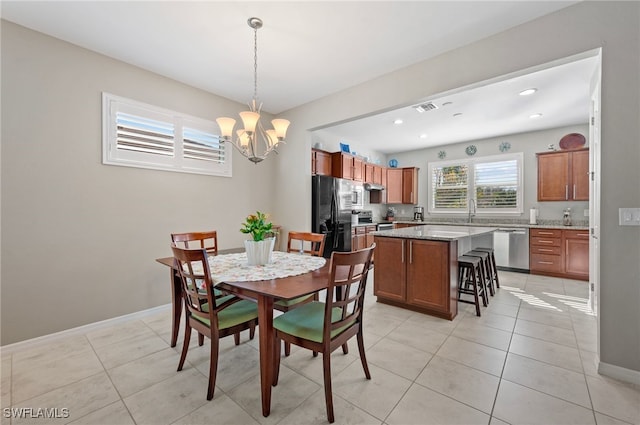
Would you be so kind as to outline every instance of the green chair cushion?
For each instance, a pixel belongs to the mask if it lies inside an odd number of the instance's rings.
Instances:
[[[316,301],[302,305],[275,318],[273,322],[273,327],[285,333],[316,342],[322,342],[323,334],[324,319],[325,303]],[[341,310],[335,307],[332,312],[332,323],[341,319]],[[352,324],[347,324],[331,332],[331,338],[333,338],[348,328]]]
[[[246,300],[241,300],[224,309],[218,313],[218,329],[225,329],[249,321],[258,317],[257,303]],[[192,317],[210,327],[210,320],[195,316]],[[215,301],[220,304],[233,297],[232,294],[218,299]],[[208,305],[204,303],[203,308],[204,311],[208,311]]]
[[[309,295],[307,295],[292,299],[288,300],[280,300],[275,302],[276,305],[278,305],[286,307],[297,304],[306,300],[313,297],[313,294]]]

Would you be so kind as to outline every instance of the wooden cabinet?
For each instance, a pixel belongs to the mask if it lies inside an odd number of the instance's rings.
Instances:
[[[363,181],[364,176],[363,165],[363,161],[355,156],[341,152],[336,152],[331,154],[332,158],[332,175],[335,177],[348,179],[356,181]]]
[[[381,166],[368,163],[365,163],[364,166],[365,174],[364,181],[368,183],[382,184],[382,173],[383,169]]]
[[[418,204],[418,168],[411,167],[409,168],[403,168],[402,171],[403,172],[402,179],[402,204]]]
[[[443,243],[438,241],[420,240],[407,240],[408,249],[407,280],[407,303],[441,313],[446,316],[450,313],[450,303],[452,296],[456,299],[456,295],[452,294],[449,286],[441,283],[449,281],[449,243]]]
[[[571,178],[572,182],[572,197],[574,201],[589,201],[589,150],[587,149],[582,150],[573,152],[571,158],[571,170],[572,174]]]
[[[530,236],[530,273],[584,280],[589,280],[589,235],[587,230],[541,229],[531,229]]]
[[[566,276],[584,280],[589,280],[589,232],[586,230],[563,230],[564,240],[564,257],[565,255],[564,269]]]
[[[311,171],[312,175],[332,175],[332,160],[331,153],[322,150],[312,149],[311,158]]]
[[[403,174],[402,169],[394,168],[387,168],[387,184],[386,188],[387,196],[387,203],[392,204],[402,204],[403,178]]]
[[[406,298],[406,287],[405,240],[400,238],[376,237],[376,263],[374,269],[374,295],[381,299],[399,302],[405,302]]]
[[[371,233],[376,231],[378,226],[374,225],[368,225],[365,230],[366,240],[365,247],[367,247],[371,246],[374,242],[374,237]]]
[[[371,246],[374,240],[374,236],[369,233],[376,231],[377,229],[376,225],[364,225],[360,226],[356,226],[352,227],[352,251],[356,251]]]
[[[370,191],[370,203],[373,204],[387,203],[388,194],[387,173],[387,168],[380,166],[374,166],[373,173],[374,179],[374,183],[379,183],[386,189],[382,191]]]
[[[580,150],[543,153],[537,154],[538,170],[538,201],[589,201],[589,149],[580,149]]]
[[[376,249],[376,265],[374,269],[374,294],[378,297],[378,301],[411,309],[451,320],[457,315],[457,243],[453,242],[383,237],[375,237]]]
[[[418,168],[412,167],[399,169],[397,168],[391,168],[387,169],[387,182],[386,186],[387,192],[387,203],[394,204],[417,204],[418,200]]]
[[[537,272],[558,273],[562,273],[563,269],[562,240],[562,230],[558,229],[531,229],[530,236],[530,271],[534,274]]]

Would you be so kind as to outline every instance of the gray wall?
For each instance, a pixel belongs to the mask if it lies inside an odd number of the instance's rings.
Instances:
[[[446,91],[487,80],[602,47],[602,124],[601,275],[599,351],[601,362],[640,372],[640,231],[640,227],[619,227],[618,222],[618,207],[640,207],[640,166],[640,102],[640,2],[582,2],[575,5],[493,36],[296,108],[285,114],[293,123],[288,138],[291,142],[283,152],[278,163],[277,177],[279,186],[290,189],[276,193],[279,217],[291,226],[310,227],[310,162],[311,136],[309,130],[415,102]],[[303,162],[300,168],[291,165]],[[294,211],[289,205],[299,205]]]
[[[240,247],[245,236],[238,231],[245,215],[257,210],[274,213],[273,186],[276,159],[269,158],[257,167],[237,153],[233,157],[233,178],[227,178],[101,165],[101,91],[107,92],[207,119],[240,112],[244,106],[91,52],[2,20],[2,219],[1,344],[6,344],[149,308],[171,302],[167,269],[154,261],[157,257],[170,256],[170,232],[217,229],[221,247]]]
[[[419,204],[425,206],[425,214],[429,216],[427,209],[428,193],[428,163],[440,161],[437,153],[443,149],[446,153],[446,160],[464,159],[469,158],[465,152],[465,148],[472,144],[476,146],[478,150],[475,157],[500,155],[499,144],[505,141],[511,143],[511,148],[508,153],[523,153],[523,181],[524,195],[523,199],[524,211],[522,215],[518,216],[509,215],[507,219],[529,219],[529,209],[535,206],[539,209],[539,220],[561,220],[563,210],[568,207],[572,209],[572,218],[576,221],[588,221],[588,217],[584,217],[584,210],[589,208],[589,202],[537,202],[537,168],[536,153],[548,151],[547,146],[552,143],[557,146],[560,139],[568,133],[580,133],[589,138],[588,125],[564,127],[541,131],[516,134],[486,139],[470,141],[456,144],[394,154],[389,156],[397,159],[400,167],[406,167],[415,166],[420,168],[419,175]],[[411,206],[398,206],[398,211],[406,210],[405,216],[411,215],[412,211]],[[439,214],[432,217],[443,217]],[[490,217],[485,214],[481,217]]]

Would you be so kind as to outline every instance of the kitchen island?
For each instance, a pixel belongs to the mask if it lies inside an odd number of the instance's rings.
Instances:
[[[437,225],[421,225],[412,227],[373,232],[376,247],[374,273],[374,294],[380,302],[413,310],[451,320],[457,315],[457,304],[458,256],[473,248],[480,246],[491,247],[491,235],[496,228],[484,227]]]

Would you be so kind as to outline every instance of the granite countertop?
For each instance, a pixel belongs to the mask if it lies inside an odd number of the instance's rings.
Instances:
[[[391,223],[430,225],[457,226],[487,227],[504,228],[540,228],[555,229],[578,230],[585,230],[589,229],[588,222],[577,222],[573,225],[569,226],[565,226],[558,220],[554,220],[542,221],[538,224],[534,225],[521,222],[504,222],[497,220],[492,220],[482,221],[482,219],[475,219],[472,223],[468,223],[461,221],[449,221],[435,220],[415,221],[415,220],[399,218]]]
[[[452,241],[461,239],[467,237],[475,236],[495,231],[496,227],[438,225],[418,225],[420,226],[407,227],[398,229],[378,231],[370,233],[375,236],[386,237],[414,239],[436,240],[445,241]]]

